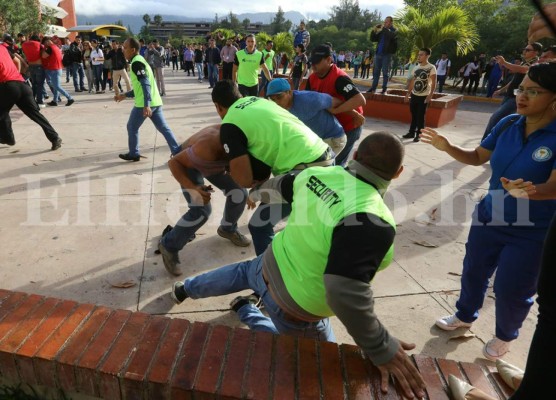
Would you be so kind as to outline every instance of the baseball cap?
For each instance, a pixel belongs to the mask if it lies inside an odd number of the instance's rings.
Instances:
[[[7,33],[5,33],[2,37],[2,41],[9,44],[13,44],[13,39],[11,35]]]
[[[311,63],[314,64],[318,63],[324,58],[331,56],[331,48],[327,45],[318,45],[312,52],[311,55]]]
[[[286,91],[291,90],[290,84],[289,84],[288,80],[287,80],[283,78],[278,78],[271,81],[270,81],[267,87],[266,97],[273,95],[281,93]]]

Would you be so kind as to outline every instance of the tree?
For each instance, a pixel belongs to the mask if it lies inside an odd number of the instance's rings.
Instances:
[[[247,29],[251,23],[251,22],[249,18],[245,18],[242,22],[242,25],[244,29]]]
[[[16,1],[10,0],[0,0],[0,8],[2,11],[0,14],[0,32],[9,32],[16,34],[20,32],[27,33],[35,33],[46,32],[47,26],[51,21],[55,19],[52,12],[48,8],[38,7],[38,3],[34,0],[20,0]]]
[[[426,14],[419,10],[413,7],[407,7],[398,14],[397,19],[398,34],[403,39],[409,41],[413,46],[413,52],[417,52],[419,48],[427,47],[431,49],[441,43],[446,41],[455,42],[457,55],[464,55],[473,50],[479,42],[479,37],[475,26],[471,21],[467,13],[457,6],[452,6],[432,14]]]
[[[278,53],[285,52],[290,55],[292,55],[294,51],[293,44],[293,39],[292,35],[288,32],[280,32],[273,36],[274,50]]]
[[[285,19],[284,12],[280,5],[276,14],[271,24],[270,31],[272,34],[276,34],[280,32],[287,32],[291,29],[292,25],[291,21]]]
[[[451,6],[457,6],[460,1],[454,0],[403,0],[406,6],[412,7],[420,11],[426,15],[430,15],[435,14],[440,11]],[[466,0],[461,3],[463,3],[468,0]]]
[[[148,27],[149,26],[151,22],[151,18],[149,14],[144,14],[142,18],[145,23],[145,25]]]
[[[381,20],[381,14],[376,9],[373,13],[368,10],[361,10],[358,0],[340,0],[339,4],[331,8],[329,24],[337,26],[340,29],[348,29],[364,31],[373,26]]]
[[[156,26],[160,26],[162,23],[163,19],[161,15],[157,14],[154,17],[154,23]]]

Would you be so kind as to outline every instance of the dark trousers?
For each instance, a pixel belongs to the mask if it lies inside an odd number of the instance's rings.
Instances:
[[[33,96],[33,92],[29,86],[23,82],[15,81],[10,81],[5,83],[0,83],[0,142],[11,145],[15,144],[14,134],[13,133],[11,119],[9,114],[14,105],[17,105],[23,113],[42,128],[46,136],[51,143],[55,142],[59,137],[57,133],[44,116],[40,113],[40,109],[37,104]]]
[[[187,73],[189,77],[191,73],[195,76],[195,72],[194,68],[193,61],[185,61],[185,64],[184,69]]]
[[[72,65],[72,75],[74,87],[76,91],[79,90],[85,90],[84,81],[84,73],[83,64],[81,63],[74,62]]]
[[[425,125],[425,117],[427,106],[428,105],[425,101],[427,96],[417,96],[412,93],[410,100],[410,110],[412,117],[412,119],[409,131],[411,133],[418,135]]]
[[[223,79],[227,79],[231,80],[232,78],[233,66],[233,62],[223,62]]]
[[[250,96],[258,96],[258,85],[253,86],[249,87],[241,84],[238,84],[238,88],[240,93],[245,97]]]
[[[443,88],[447,77],[446,75],[437,75],[437,88],[438,93],[442,93],[443,92]]]

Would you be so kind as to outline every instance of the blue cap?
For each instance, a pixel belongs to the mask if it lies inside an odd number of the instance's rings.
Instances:
[[[290,84],[287,79],[282,78],[278,78],[271,81],[270,81],[267,87],[266,97],[273,95],[281,93],[286,91],[291,90],[291,88]]]

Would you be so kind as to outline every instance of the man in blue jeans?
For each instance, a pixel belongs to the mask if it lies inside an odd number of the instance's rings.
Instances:
[[[139,146],[139,129],[146,118],[150,118],[158,131],[160,131],[166,140],[171,151],[172,156],[180,152],[181,147],[177,142],[172,132],[166,122],[162,110],[162,101],[155,80],[154,75],[150,67],[144,58],[139,54],[140,50],[140,43],[136,39],[130,38],[125,41],[123,47],[124,55],[131,63],[131,69],[130,74],[133,89],[127,93],[114,96],[114,100],[119,102],[128,98],[135,98],[135,103],[127,123],[129,152],[119,155],[120,158],[127,161],[140,161]]]
[[[251,241],[238,231],[237,222],[243,213],[247,198],[246,190],[239,186],[225,170],[230,166],[220,139],[220,125],[214,125],[203,129],[189,138],[182,146],[182,151],[168,161],[170,170],[175,178],[180,184],[189,207],[187,211],[171,230],[164,234],[159,243],[158,248],[163,258],[164,265],[167,271],[174,275],[181,275],[180,262],[178,252],[190,241],[195,237],[195,232],[205,224],[211,213],[211,197],[212,187],[204,184],[204,178],[224,192],[226,199],[223,217],[217,231],[218,235],[229,240],[237,246],[244,247],[249,246]],[[251,165],[257,180],[267,179],[271,169],[251,157]]]
[[[384,24],[375,26],[371,32],[370,39],[374,42],[378,42],[374,61],[373,74],[373,82],[369,92],[375,92],[379,82],[381,70],[383,75],[383,79],[382,94],[386,93],[389,73],[388,72],[393,54],[397,52],[397,34],[396,30],[393,26],[393,20],[391,16],[385,17]]]

